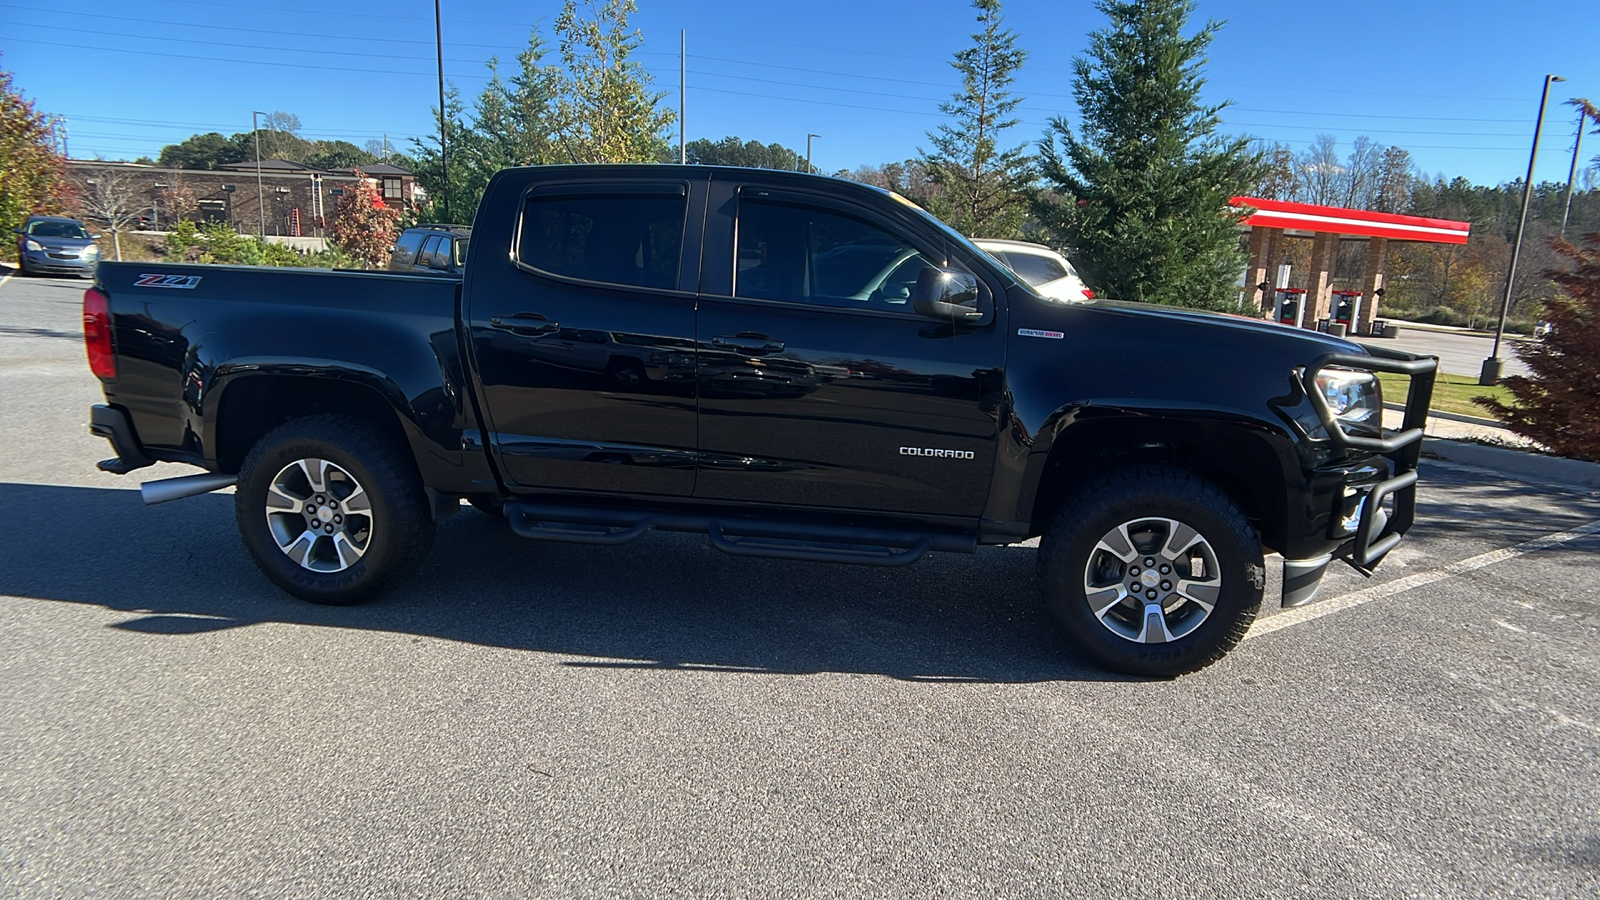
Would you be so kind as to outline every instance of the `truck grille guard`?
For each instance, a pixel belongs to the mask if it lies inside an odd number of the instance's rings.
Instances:
[[[1393,476],[1371,488],[1363,506],[1349,561],[1367,572],[1398,544],[1415,520],[1417,471],[1426,421],[1438,366],[1438,359],[1362,344],[1371,356],[1331,352],[1319,357],[1303,372],[1303,388],[1333,443],[1342,448],[1377,452],[1393,464]],[[1391,436],[1383,436],[1380,409],[1379,437],[1350,434],[1329,408],[1317,383],[1317,377],[1324,369],[1333,367],[1407,375],[1410,380],[1401,429]],[[1382,503],[1393,495],[1394,515],[1385,515]]]

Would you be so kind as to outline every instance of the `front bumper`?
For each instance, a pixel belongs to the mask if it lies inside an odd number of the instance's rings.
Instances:
[[[22,257],[28,270],[32,272],[55,274],[76,274],[80,275],[93,274],[100,258],[84,258],[80,256],[61,258],[47,251],[26,251]]]
[[[1331,517],[1332,538],[1347,538],[1333,553],[1310,559],[1285,561],[1284,606],[1300,606],[1313,600],[1325,568],[1334,557],[1342,559],[1364,574],[1369,574],[1398,543],[1415,522],[1417,473],[1424,430],[1439,360],[1379,347],[1368,347],[1371,356],[1331,353],[1318,358],[1302,374],[1304,389],[1332,443],[1346,450],[1373,454],[1389,462],[1387,476],[1373,482],[1370,475],[1352,478]],[[1401,429],[1393,434],[1374,437],[1350,434],[1327,406],[1315,380],[1320,371],[1330,366],[1407,375],[1410,381]],[[1352,536],[1346,523],[1355,522]]]

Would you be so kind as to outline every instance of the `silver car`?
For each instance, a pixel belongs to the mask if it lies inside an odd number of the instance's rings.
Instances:
[[[44,274],[70,274],[92,276],[101,252],[94,241],[99,235],[90,232],[82,222],[71,218],[43,216],[30,216],[16,229],[18,257],[23,275]]]

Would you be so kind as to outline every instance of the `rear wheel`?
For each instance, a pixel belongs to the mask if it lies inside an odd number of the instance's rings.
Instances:
[[[1126,674],[1169,677],[1195,671],[1216,661],[1238,644],[1254,619],[1262,598],[1262,553],[1258,537],[1237,505],[1214,485],[1189,472],[1164,466],[1116,469],[1093,480],[1064,504],[1040,545],[1046,603],[1066,638],[1080,653],[1102,667]]]
[[[242,464],[235,497],[236,519],[245,545],[264,574],[286,592],[314,603],[340,605],[362,602],[416,569],[431,546],[435,529],[431,510],[417,473],[404,449],[365,421],[348,416],[324,415],[291,421],[271,431],[252,448]]]

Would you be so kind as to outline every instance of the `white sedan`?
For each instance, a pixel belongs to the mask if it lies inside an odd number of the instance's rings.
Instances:
[[[1081,301],[1094,298],[1094,292],[1085,285],[1067,259],[1044,245],[1013,240],[975,239],[974,244],[1006,265],[1022,280],[1044,296],[1065,301]]]

